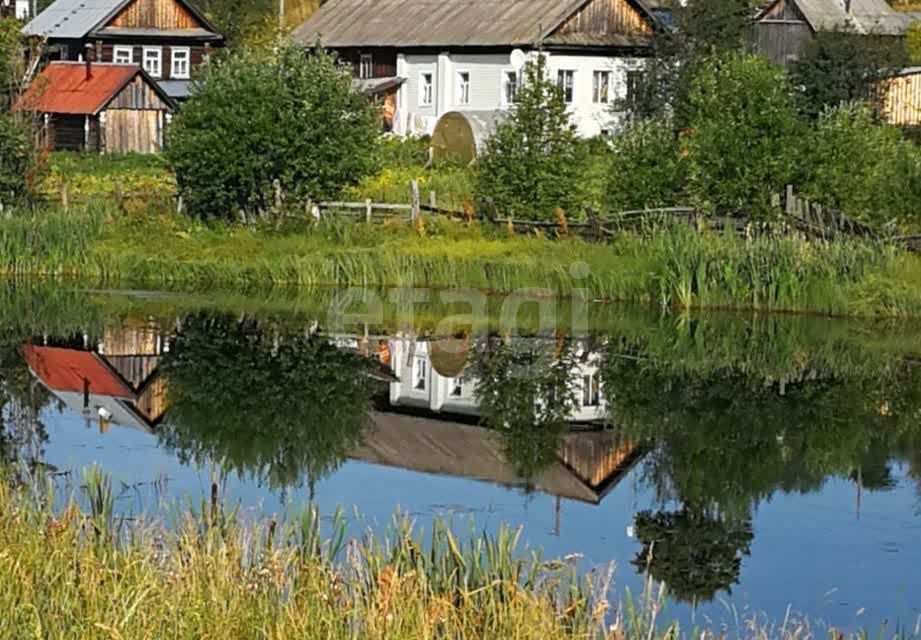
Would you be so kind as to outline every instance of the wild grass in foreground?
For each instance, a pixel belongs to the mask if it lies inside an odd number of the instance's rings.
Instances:
[[[864,316],[921,317],[921,258],[884,244],[865,241],[813,242],[798,238],[765,236],[748,239],[715,232],[699,233],[680,226],[662,228],[653,233],[620,233],[606,243],[590,243],[575,239],[509,233],[506,228],[434,218],[412,225],[395,220],[377,226],[328,220],[316,225],[301,220],[243,228],[203,224],[176,216],[133,216],[92,207],[64,213],[54,210],[0,220],[0,273],[15,276],[80,277],[107,285],[180,290],[249,290],[296,286],[475,288],[503,293],[536,287],[561,296],[580,290],[592,298],[634,302],[669,308],[722,308]]]
[[[167,530],[153,523],[122,522],[113,514],[109,479],[97,469],[84,472],[87,512],[72,499],[62,510],[53,510],[54,495],[0,481],[0,601],[0,638],[329,638],[406,638],[639,639],[652,640],[725,637],[725,631],[684,630],[664,619],[665,588],[651,585],[637,598],[628,597],[613,609],[608,594],[612,572],[607,570],[580,576],[570,561],[545,561],[536,553],[526,553],[519,544],[519,532],[504,528],[494,537],[471,537],[462,543],[445,524],[436,521],[426,537],[404,518],[398,518],[385,536],[348,540],[342,514],[322,526],[317,511],[310,508],[285,522],[241,523],[232,512],[212,503],[180,515],[174,528]],[[735,638],[803,640],[830,634],[787,620],[781,625],[739,624]],[[909,634],[895,633],[885,637],[906,638]]]

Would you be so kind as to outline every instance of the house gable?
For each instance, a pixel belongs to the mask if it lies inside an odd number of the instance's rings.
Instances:
[[[155,82],[138,72],[133,80],[124,86],[104,108],[109,109],[131,109],[172,111],[173,107]]]
[[[805,17],[796,5],[795,0],[777,0],[775,3],[766,8],[759,18],[759,22],[785,22],[808,23]]]
[[[567,41],[582,41],[601,44],[620,44],[619,37],[650,37],[654,32],[653,20],[650,14],[629,0],[591,0],[579,8],[576,12],[568,17],[548,35],[548,41],[560,40]]]
[[[185,5],[177,0],[132,0],[113,17],[101,27],[105,28],[136,29],[180,30],[211,29]]]

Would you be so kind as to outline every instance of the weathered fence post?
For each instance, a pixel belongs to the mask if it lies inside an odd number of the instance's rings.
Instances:
[[[372,221],[372,199],[366,199],[365,204],[365,220],[369,225]]]
[[[182,215],[184,208],[184,203],[182,194],[178,194],[177,197],[176,210],[177,214]]]
[[[434,191],[430,191],[429,196],[429,205],[432,210],[437,209],[437,203],[436,192]]]
[[[274,204],[276,212],[281,209],[283,200],[282,191],[280,180],[276,178],[273,180],[274,200]]]
[[[420,213],[421,204],[420,200],[419,185],[417,180],[412,180],[411,183],[412,200],[411,219],[413,222],[419,217]]]
[[[592,208],[587,208],[587,217],[589,224],[589,239],[595,241],[600,241],[602,238],[601,222],[599,217]]]
[[[116,202],[116,206],[120,211],[123,207],[123,195],[121,185],[119,181],[115,181],[114,186],[114,195]]]
[[[68,210],[69,206],[68,189],[66,181],[61,183],[60,191],[60,195],[62,208],[65,212]]]
[[[795,199],[793,187],[790,183],[786,187],[786,195],[785,199],[786,213],[789,215],[795,215]]]

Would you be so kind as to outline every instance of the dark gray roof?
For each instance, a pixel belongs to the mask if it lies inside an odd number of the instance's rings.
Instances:
[[[190,30],[176,31],[153,29],[133,29],[103,28],[107,22],[133,0],[55,0],[52,4],[22,28],[23,35],[65,39],[78,39],[97,34],[96,29],[102,35],[122,35],[186,37],[201,37],[215,39],[222,38],[204,15],[186,0],[177,0],[196,17],[205,28]]]
[[[187,99],[191,94],[191,90],[192,80],[159,80],[157,82],[163,91],[171,98],[175,100],[180,100]]]
[[[821,32],[845,30],[849,29],[860,33],[884,35],[902,35],[912,21],[911,15],[894,11],[885,0],[851,0],[849,11],[845,5],[845,0],[791,0],[800,11],[812,29]],[[761,14],[768,12],[776,3],[775,2]]]
[[[123,0],[56,0],[50,6],[26,24],[22,31],[24,35],[45,36],[63,38],[82,38],[101,22],[119,6]]]
[[[438,46],[528,46],[536,44],[541,35],[550,34],[590,0],[329,0],[307,21],[294,30],[293,37],[302,44],[313,45],[319,37],[322,45],[333,48],[371,46],[415,47]],[[642,8],[638,0],[633,3]]]

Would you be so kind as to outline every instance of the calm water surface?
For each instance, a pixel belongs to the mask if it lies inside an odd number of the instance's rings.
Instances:
[[[0,453],[22,471],[51,470],[62,483],[80,484],[74,471],[96,462],[112,475],[119,489],[122,513],[153,513],[208,496],[215,481],[224,497],[252,515],[288,513],[314,499],[327,514],[342,504],[365,526],[385,528],[398,508],[425,525],[436,515],[453,517],[459,528],[494,531],[502,524],[524,527],[524,539],[550,556],[581,554],[585,568],[616,562],[616,587],[639,590],[646,570],[672,590],[669,613],[687,621],[735,624],[734,617],[759,612],[781,621],[788,609],[842,626],[915,625],[921,607],[921,328],[804,318],[710,315],[676,318],[619,309],[594,309],[589,332],[533,329],[525,316],[518,331],[489,332],[489,322],[441,333],[433,329],[450,311],[433,307],[412,323],[386,311],[378,322],[328,327],[328,297],[287,309],[243,300],[225,303],[7,287],[0,312]]]

